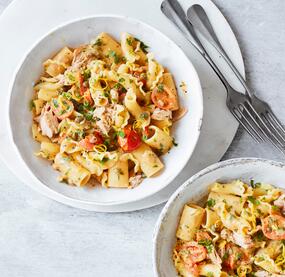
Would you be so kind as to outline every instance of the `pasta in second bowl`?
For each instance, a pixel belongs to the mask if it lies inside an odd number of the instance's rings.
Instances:
[[[9,115],[13,140],[23,160],[37,180],[39,187],[43,184],[53,191],[73,201],[80,201],[106,205],[132,202],[149,196],[166,186],[183,168],[192,154],[199,135],[203,108],[201,90],[197,75],[193,67],[182,51],[169,39],[151,27],[138,21],[116,16],[99,16],[84,19],[62,26],[43,38],[26,56],[16,75],[11,92]],[[184,117],[175,123],[170,134],[172,122],[172,111],[179,111],[179,103],[187,112]],[[50,167],[50,161],[61,174],[60,179],[76,186],[69,186],[56,181],[58,174]],[[80,187],[89,181],[91,177],[102,185]],[[182,91],[179,84],[187,85],[189,92]],[[34,119],[31,136],[29,125],[32,121],[32,114]],[[28,107],[32,98],[31,114]],[[175,144],[172,135],[179,146],[171,148]],[[146,176],[140,186],[141,176]],[[137,187],[134,189],[121,190],[124,188]],[[40,66],[44,62],[44,72]],[[42,146],[32,140],[32,136]],[[35,157],[34,153],[45,159]],[[113,188],[107,190],[103,187]]]
[[[195,175],[172,196],[161,215],[156,229],[154,251],[154,260],[157,276],[266,276],[278,274],[273,276],[284,276],[285,269],[283,265],[285,246],[283,245],[285,236],[285,220],[283,207],[284,201],[284,179],[285,175],[284,164],[270,161],[255,159],[235,159],[213,165]]]

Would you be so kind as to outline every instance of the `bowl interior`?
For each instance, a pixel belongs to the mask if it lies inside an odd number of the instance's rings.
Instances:
[[[236,159],[216,164],[205,169],[195,175],[174,193],[163,210],[158,221],[155,233],[154,246],[154,266],[157,276],[166,277],[178,276],[172,261],[172,250],[176,241],[175,233],[184,204],[191,202],[200,204],[208,194],[208,188],[210,184],[216,181],[224,182],[236,179],[239,179],[245,182],[249,182],[249,180],[253,179],[257,182],[265,182],[285,189],[285,169],[283,164],[271,161],[254,159]]]
[[[138,200],[153,194],[170,183],[186,164],[192,153],[198,140],[203,110],[202,95],[199,80],[195,70],[191,63],[178,46],[157,30],[141,22],[128,18],[112,16],[96,16],[98,17],[87,18],[67,24],[57,29],[46,36],[35,45],[25,58],[15,76],[11,91],[9,107],[9,115],[12,137],[18,151],[28,168],[36,178],[51,189],[65,196],[76,200],[94,202],[101,204],[107,204],[124,203]],[[78,188],[57,182],[58,173],[51,167],[50,163],[34,156],[34,152],[38,151],[40,145],[32,140],[31,129],[32,117],[29,108],[29,103],[33,93],[33,85],[42,72],[42,62],[49,58],[63,46],[75,47],[81,44],[87,43],[101,32],[108,32],[119,41],[120,33],[127,31],[150,46],[149,50],[154,53],[156,59],[167,68],[174,76],[179,93],[181,104],[189,110],[186,116],[175,125],[173,132],[178,145],[162,158],[166,169],[156,177],[147,179],[138,187],[132,190],[92,188]],[[183,81],[188,85],[188,94],[183,93],[179,88],[179,84]]]

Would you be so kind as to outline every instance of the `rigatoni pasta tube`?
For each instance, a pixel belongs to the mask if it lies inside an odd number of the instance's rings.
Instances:
[[[74,161],[73,158],[67,155],[62,153],[58,153],[55,158],[53,166],[54,168],[62,173],[62,178],[68,180],[66,181],[70,184],[74,184],[77,186],[84,186],[89,180],[91,176],[90,172],[79,164]]]
[[[135,158],[139,161],[141,168],[143,172],[147,177],[151,177],[152,176],[161,170],[164,166],[160,160],[157,156],[151,149],[149,146],[143,143],[140,147],[132,152]]]
[[[149,128],[150,132],[153,132],[152,136],[149,138],[145,140],[145,143],[154,148],[158,149],[162,155],[163,154],[166,153],[172,146],[173,144],[171,136],[168,135],[168,134],[157,127],[153,125],[152,124]]]
[[[187,241],[191,241],[193,239],[196,232],[200,227],[202,223],[204,217],[205,211],[204,209],[196,205],[188,204],[190,205],[185,205],[184,207],[176,234],[177,238],[182,239]]]
[[[125,105],[129,112],[138,120],[140,119],[140,116],[143,112],[142,108],[140,106],[137,102],[136,97],[137,99],[136,95],[132,89],[129,89],[126,94],[125,99]]]
[[[119,159],[116,164],[112,167],[108,169],[108,178],[107,185],[108,187],[125,188],[129,186],[129,178],[128,165],[128,161],[126,160],[121,160]]]
[[[88,155],[85,155],[84,157],[79,153],[74,153],[72,156],[75,160],[76,161],[85,168],[92,174],[96,174],[94,175],[99,176],[103,173],[103,168],[99,161],[94,161],[94,160],[89,158]]]

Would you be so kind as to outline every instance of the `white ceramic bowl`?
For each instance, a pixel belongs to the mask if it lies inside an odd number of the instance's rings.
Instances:
[[[12,139],[26,167],[39,185],[36,189],[48,196],[63,202],[78,207],[82,207],[87,204],[108,205],[128,203],[142,199],[151,195],[165,187],[176,177],[186,164],[194,149],[200,133],[203,111],[202,94],[199,79],[193,66],[180,48],[163,34],[145,23],[125,17],[115,16],[94,16],[74,21],[57,28],[42,38],[30,51],[25,57],[15,75],[10,92],[9,115]],[[173,73],[177,86],[183,81],[188,85],[188,95],[179,90],[181,104],[190,110],[185,117],[176,124],[174,130],[174,135],[179,145],[171,150],[170,154],[164,156],[165,170],[157,177],[144,180],[142,184],[133,190],[123,189],[107,189],[97,188],[93,189],[72,187],[57,181],[58,172],[53,169],[48,162],[34,156],[34,152],[39,149],[39,144],[33,141],[31,134],[32,117],[29,108],[29,103],[33,93],[33,82],[38,79],[42,71],[42,62],[51,56],[62,47],[67,45],[73,47],[88,42],[104,30],[119,40],[120,33],[126,31],[137,37],[150,46],[150,51],[154,53],[156,59]]]
[[[257,182],[265,182],[280,187],[285,188],[285,164],[273,161],[253,158],[239,158],[214,164],[201,171],[193,176],[182,185],[171,197],[162,211],[156,225],[154,236],[153,263],[156,276],[163,277],[174,277],[178,276],[172,261],[172,250],[176,240],[175,235],[179,219],[184,205],[189,202],[198,203],[203,203],[203,200],[208,193],[208,185],[216,181],[220,181],[223,182],[236,179],[240,179],[246,182],[253,179]]]

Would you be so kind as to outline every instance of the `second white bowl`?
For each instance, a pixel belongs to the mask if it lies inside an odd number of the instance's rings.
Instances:
[[[196,174],[184,183],[171,197],[162,211],[156,225],[154,236],[153,263],[156,276],[163,277],[178,277],[172,259],[172,251],[176,241],[176,230],[180,217],[183,208],[186,203],[200,203],[208,193],[208,188],[210,184],[216,181],[225,182],[237,179],[247,182],[252,179],[258,182],[264,182],[285,189],[285,164],[268,160],[252,158],[240,158],[217,163],[210,166]]]

